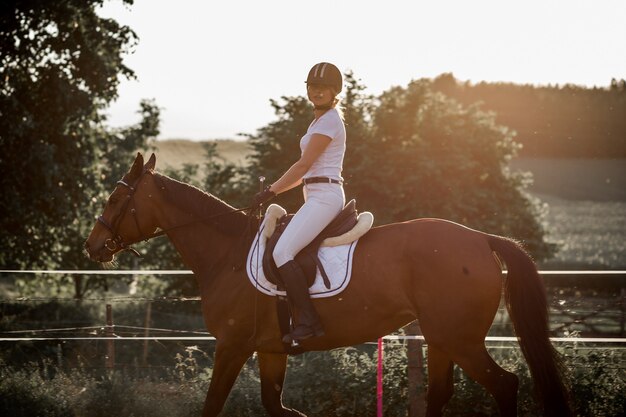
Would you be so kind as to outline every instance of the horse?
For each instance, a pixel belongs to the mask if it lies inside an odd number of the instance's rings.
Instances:
[[[539,401],[546,416],[572,416],[562,363],[548,336],[548,311],[545,290],[535,264],[519,243],[511,239],[481,232],[442,219],[416,219],[374,227],[358,241],[353,257],[352,278],[346,289],[338,296],[312,300],[325,327],[325,335],[300,341],[299,351],[321,351],[369,342],[418,319],[427,347],[428,387],[426,397],[426,416],[441,416],[453,393],[453,365],[457,364],[470,377],[485,387],[495,400],[502,416],[517,416],[517,375],[502,369],[490,356],[485,346],[485,338],[499,306],[503,287],[506,304],[523,353],[530,369]],[[275,298],[258,292],[248,279],[244,264],[252,233],[246,233],[253,215],[237,209],[209,193],[161,174],[155,170],[156,158],[153,153],[146,164],[140,152],[130,169],[117,184],[85,243],[86,254],[95,262],[110,263],[119,251],[130,250],[129,245],[165,233],[197,279],[201,298],[201,308],[206,328],[216,339],[214,368],[201,416],[210,417],[219,414],[244,363],[256,352],[259,364],[262,404],[270,416],[306,416],[299,411],[285,407],[282,398],[288,353],[281,339]],[[502,276],[506,264],[506,280]]]

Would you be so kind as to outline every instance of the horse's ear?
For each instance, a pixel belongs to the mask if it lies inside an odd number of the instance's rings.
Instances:
[[[152,153],[151,156],[148,161],[145,165],[144,167],[144,171],[153,170],[155,169],[156,161],[156,157],[154,153]]]
[[[135,160],[129,172],[129,178],[133,179],[137,178],[141,175],[143,168],[144,162],[143,157],[141,153],[137,153],[136,159]]]

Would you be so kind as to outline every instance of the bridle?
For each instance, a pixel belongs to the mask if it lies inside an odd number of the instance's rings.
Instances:
[[[112,235],[112,237],[105,240],[104,247],[112,253],[119,249],[122,251],[131,251],[136,257],[142,257],[137,250],[130,246],[142,240],[147,240],[153,236],[143,238],[130,242],[126,242],[119,232],[119,227],[127,212],[128,205],[132,203],[132,206],[130,212],[133,217],[136,227],[139,232],[139,236],[144,236],[138,221],[136,207],[135,209],[134,194],[136,190],[136,186],[146,172],[144,171],[132,186],[123,180],[117,181],[117,185],[121,185],[127,188],[129,191],[123,204],[120,210],[120,214],[112,222],[108,222],[101,214],[96,220],[105,227]]]
[[[149,234],[144,234],[139,223],[137,211],[135,207],[134,195],[140,181],[148,170],[144,170],[137,180],[131,185],[123,180],[117,181],[117,185],[125,186],[129,191],[117,217],[114,221],[108,222],[101,214],[96,220],[107,229],[111,233],[112,237],[105,240],[104,247],[112,253],[118,250],[121,251],[129,251],[139,258],[142,255],[130,245],[143,241],[147,241],[153,238],[165,235],[169,231],[191,225],[200,222],[204,222],[213,218],[229,214],[256,209],[255,207],[247,207],[213,215],[202,219],[198,219]],[[136,228],[139,233],[140,238],[130,241],[126,241],[119,232],[119,228],[127,212],[128,206],[132,204],[129,212],[133,217]]]

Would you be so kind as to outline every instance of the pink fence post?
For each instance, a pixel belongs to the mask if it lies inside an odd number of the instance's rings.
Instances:
[[[377,417],[383,417],[383,356],[384,352],[383,338],[378,338],[378,347],[377,370]]]

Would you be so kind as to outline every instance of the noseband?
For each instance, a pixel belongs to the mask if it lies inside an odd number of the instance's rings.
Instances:
[[[111,252],[114,252],[119,249],[122,251],[131,251],[136,257],[141,257],[138,251],[131,247],[130,245],[138,242],[144,239],[142,238],[132,242],[126,242],[119,232],[119,227],[124,217],[128,211],[127,209],[128,205],[132,203],[132,206],[130,212],[133,217],[136,227],[139,232],[139,236],[145,236],[140,227],[135,207],[134,196],[137,184],[141,179],[145,173],[145,171],[132,186],[122,180],[120,180],[116,183],[125,187],[129,190],[129,192],[121,208],[119,216],[110,223],[101,214],[96,220],[105,227],[112,235],[112,237],[106,240],[104,244],[105,248]]]

